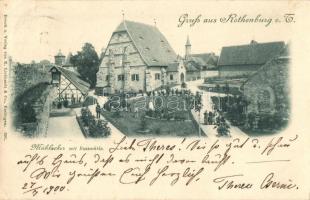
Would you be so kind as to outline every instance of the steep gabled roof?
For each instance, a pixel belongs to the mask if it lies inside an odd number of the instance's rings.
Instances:
[[[88,93],[90,86],[90,84],[82,80],[79,76],[80,75],[74,72],[66,69],[65,69],[62,67],[57,66],[53,66],[51,69],[55,68],[64,76],[79,90],[80,90],[83,95],[86,95]]]
[[[277,68],[280,72],[282,66],[283,67],[288,67],[290,62],[290,57],[282,56],[278,56],[280,57],[274,57],[274,58],[270,60],[258,70],[254,73],[245,81],[243,83],[241,86],[241,88],[253,79],[260,74],[264,72],[266,73],[266,71],[270,70],[271,67],[269,66],[273,65],[277,66]],[[279,62],[280,61],[282,62]]]
[[[169,63],[173,63],[178,59],[176,54],[163,34],[159,31],[157,27],[141,23],[129,21],[125,20],[115,29],[114,33],[123,31],[127,31],[133,42],[136,47],[145,63],[149,66],[168,66]]]
[[[246,45],[232,46],[223,47],[220,56],[218,63],[219,66],[228,65],[260,65],[264,64],[271,59],[279,54],[286,44],[282,41],[277,42],[259,43],[252,41],[251,44]]]
[[[200,54],[191,54],[192,57],[197,57],[201,59],[207,64],[210,62],[212,62],[213,65],[213,62],[216,64],[218,57],[219,56],[217,56],[213,53],[202,53]]]
[[[242,87],[247,83],[250,81],[256,76],[265,71],[265,72],[269,70],[270,70],[270,65],[273,65],[278,66],[280,72],[281,68],[281,66],[284,67],[282,66],[288,67],[289,64],[291,59],[290,56],[290,48],[289,44],[288,44],[283,47],[283,48],[280,52],[278,56],[273,57],[272,59],[268,61],[254,73],[250,76],[248,77],[246,81],[244,81],[244,82],[241,87]],[[279,62],[280,61],[282,62]]]
[[[199,68],[197,67],[200,67],[193,62],[186,62],[185,65],[186,71],[189,72],[194,72],[199,71]]]
[[[173,62],[175,63],[169,63],[167,68],[166,71],[169,72],[177,72],[178,70],[179,63],[177,62]]]
[[[203,53],[199,54],[191,54],[188,59],[186,63],[188,66],[188,63],[192,63],[193,66],[199,70],[206,69],[215,69],[217,65],[218,60],[218,56],[217,56],[213,53]]]
[[[207,64],[202,58],[198,57],[191,56],[190,61],[194,62],[200,67],[208,65]]]

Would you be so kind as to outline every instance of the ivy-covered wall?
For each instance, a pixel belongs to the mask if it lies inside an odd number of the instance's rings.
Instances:
[[[248,114],[255,114],[261,116],[267,116],[273,118],[282,123],[289,120],[290,110],[289,70],[289,57],[279,57],[272,60],[268,62],[258,71],[251,77],[248,80],[243,86],[243,89],[245,97],[248,102],[247,111]]]
[[[20,95],[28,89],[39,83],[46,82],[50,82],[51,78],[51,76],[49,72],[50,67],[38,64],[18,64],[18,63],[11,66],[11,76],[12,82],[11,80],[12,86],[11,85],[12,91],[12,97],[16,97]]]
[[[51,79],[51,76],[49,72],[50,66],[46,66],[38,64],[15,64],[11,66],[10,76],[11,82],[11,90],[12,92],[11,96],[12,100],[13,118],[13,124],[16,129],[20,131],[25,135],[32,137],[42,134],[46,132],[49,115],[49,110],[50,102],[47,100],[49,99],[50,87],[49,83]]]

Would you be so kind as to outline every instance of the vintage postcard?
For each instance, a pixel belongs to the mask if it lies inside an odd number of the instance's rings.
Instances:
[[[310,22],[310,3],[306,1],[155,1],[51,0],[1,0],[0,4],[1,14],[1,73],[0,200],[23,199],[240,199],[310,199],[310,178],[309,173],[310,155],[310,96],[307,88],[310,84]]]

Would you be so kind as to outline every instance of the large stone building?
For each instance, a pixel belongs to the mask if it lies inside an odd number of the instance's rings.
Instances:
[[[256,72],[251,76],[248,79],[241,87],[241,91],[242,90],[246,99],[249,103],[247,107],[247,113],[266,114],[279,115],[285,118],[289,113],[289,88],[288,84],[289,66],[290,59],[287,48],[282,50],[280,55],[271,59]]]
[[[202,78],[210,77],[219,75],[218,74],[217,65],[218,60],[218,56],[216,56],[214,52],[197,54],[192,54],[191,51],[191,44],[188,36],[187,39],[185,46],[185,52],[184,61],[187,72],[186,75],[186,79],[187,81],[194,80]]]
[[[164,85],[172,83],[179,84],[185,81],[186,71],[182,59],[178,57],[163,34],[159,31],[157,27],[140,23],[129,21],[122,21],[113,33],[107,46],[101,64],[97,73],[97,79],[96,92],[99,94],[110,94],[120,92],[128,92],[151,91]]]
[[[219,75],[221,77],[226,77],[249,76],[257,71],[270,60],[278,56],[285,46],[285,43],[282,41],[278,42],[258,43],[252,40],[250,44],[245,45],[231,46],[227,46],[222,48],[218,63]]]

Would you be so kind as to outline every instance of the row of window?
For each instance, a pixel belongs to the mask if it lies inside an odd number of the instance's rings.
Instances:
[[[139,81],[139,74],[132,74],[131,76],[131,80],[134,81]],[[124,74],[120,74],[122,75],[118,75],[118,81],[124,81],[125,79],[125,78]],[[160,73],[156,73],[155,76],[155,80],[160,80]],[[172,73],[170,76],[170,80],[173,80],[173,76]],[[106,81],[110,80],[109,79],[109,75],[106,76]]]
[[[134,81],[139,81],[139,74],[132,74],[131,76],[131,80]],[[125,79],[125,78],[124,74],[120,74],[122,75],[118,75],[117,79],[119,80],[117,81],[124,81]],[[109,81],[110,77],[108,74],[106,77],[106,81]]]
[[[132,74],[131,76],[131,80],[134,81],[139,81],[139,75],[137,74]],[[120,74],[122,75],[118,75],[118,81],[124,81],[125,79],[125,78],[124,74]]]
[[[156,73],[155,76],[155,80],[160,80],[160,73]],[[170,80],[173,80],[174,79],[173,74],[170,74]]]

